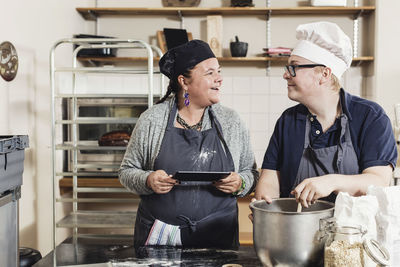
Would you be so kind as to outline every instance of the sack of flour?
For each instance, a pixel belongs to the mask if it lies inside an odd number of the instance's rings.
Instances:
[[[370,186],[368,189],[367,195],[376,197],[379,205],[379,209],[376,215],[377,231],[377,239],[388,251],[391,257],[390,262],[390,266],[395,267],[400,267],[400,186],[380,187],[374,186]]]
[[[366,235],[373,239],[377,239],[377,229],[375,217],[379,209],[378,204],[377,197],[372,195],[368,196],[352,197],[348,193],[340,192],[336,198],[334,216],[339,224],[346,225],[360,225],[364,229],[368,231]]]
[[[378,211],[378,202],[376,197],[372,195],[368,196],[353,197],[348,194],[344,192],[340,192],[336,198],[334,216],[336,220],[337,224],[341,225],[350,226],[361,226],[363,230],[367,230],[365,237],[372,239],[377,239],[377,227],[375,217]],[[364,267],[375,267],[376,263],[369,257],[363,256],[361,260]]]

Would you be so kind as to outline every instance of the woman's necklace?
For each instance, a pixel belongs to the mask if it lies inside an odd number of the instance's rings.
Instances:
[[[180,116],[178,111],[176,121],[185,129],[190,129],[194,130],[201,131],[202,125],[204,114],[204,112],[199,122],[198,123],[191,126],[187,124],[185,120],[181,117]]]

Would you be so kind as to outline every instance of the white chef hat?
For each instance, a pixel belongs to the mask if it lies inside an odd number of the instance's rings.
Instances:
[[[332,73],[338,78],[340,79],[343,73],[350,67],[352,59],[352,47],[350,38],[341,30],[339,26],[334,23],[322,21],[313,23],[299,25],[296,30],[296,38],[300,41],[293,50],[291,54],[303,57],[318,64],[323,64],[332,69]]]

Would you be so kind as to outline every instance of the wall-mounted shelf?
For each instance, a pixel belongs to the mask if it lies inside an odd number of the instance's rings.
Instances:
[[[357,16],[359,15],[368,14],[376,10],[374,6],[346,7],[308,7],[279,8],[267,7],[260,8],[256,7],[229,7],[209,8],[185,7],[143,8],[75,8],[86,20],[94,20],[98,17],[103,16],[118,16],[125,15],[123,16],[136,15],[172,15],[193,16],[216,15],[252,16],[269,15],[350,15]]]
[[[287,62],[288,57],[218,57],[219,62],[225,62],[230,63],[228,62],[246,63],[269,62],[279,62],[283,63]],[[79,61],[83,62],[106,63],[119,63],[123,62],[125,63],[143,61],[147,60],[146,58],[136,57],[78,57]],[[370,62],[374,61],[374,57],[370,56],[363,56],[359,57],[353,58],[353,64],[358,64],[364,62]],[[158,62],[159,58],[154,58],[154,60]]]
[[[359,57],[358,49],[359,41],[359,16],[373,14],[376,6],[320,7],[305,6],[297,7],[270,7],[268,3],[268,7],[221,7],[209,8],[187,7],[139,8],[115,7],[107,7],[97,8],[93,7],[85,8],[75,8],[82,15],[84,19],[97,21],[97,17],[108,16],[138,16],[142,15],[163,16],[177,16],[181,21],[181,27],[183,27],[183,18],[186,16],[203,16],[212,15],[235,16],[264,16],[267,22],[267,40],[266,47],[271,47],[271,32],[270,34],[271,25],[270,18],[273,16],[303,15],[330,16],[349,16],[353,21],[353,54],[356,58],[352,65],[358,65],[364,61],[374,61],[373,57]],[[235,62],[248,63],[267,62],[268,64],[273,61],[278,62],[284,61],[287,59],[275,58],[252,57],[240,58],[235,58],[226,57],[219,58],[220,62]],[[113,62],[128,61],[133,59],[121,59],[115,58],[113,59],[108,59],[108,62]],[[102,63],[98,60],[89,60],[87,61],[95,64]],[[140,61],[144,59],[136,58]]]

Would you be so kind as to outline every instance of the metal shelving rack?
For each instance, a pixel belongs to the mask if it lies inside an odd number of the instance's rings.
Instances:
[[[81,173],[81,169],[87,167],[95,168],[102,167],[109,167],[114,170],[119,169],[117,165],[109,166],[78,163],[78,150],[107,151],[123,151],[127,148],[123,146],[99,146],[97,142],[83,141],[79,140],[78,134],[79,124],[135,124],[138,118],[95,117],[79,117],[77,102],[79,98],[124,98],[147,97],[147,106],[152,107],[154,99],[153,84],[154,74],[160,74],[160,97],[164,94],[164,76],[154,70],[153,63],[153,51],[157,57],[162,57],[162,52],[158,47],[152,46],[140,40],[122,39],[64,39],[60,40],[53,45],[50,54],[51,107],[52,127],[52,140],[51,144],[52,154],[53,207],[53,247],[57,245],[57,234],[56,228],[68,228],[72,229],[73,240],[77,240],[79,228],[129,228],[133,229],[136,215],[134,211],[108,211],[80,210],[77,203],[138,203],[139,199],[137,196],[132,198],[132,194],[125,188],[105,187],[88,187],[78,186],[78,177],[97,177],[112,176],[117,177],[117,171],[106,172],[102,171],[85,172]],[[147,95],[129,94],[82,94],[76,92],[76,73],[100,73],[106,75],[110,73],[123,74],[147,74],[148,91]],[[102,66],[92,67],[79,66],[77,58],[78,52],[83,49],[104,49],[102,48],[133,49],[146,50],[147,58],[147,69],[139,70],[132,67],[106,67]],[[76,49],[73,49],[71,66],[56,66],[55,60],[57,48],[64,44],[75,45]],[[56,84],[56,74],[66,72],[72,74],[72,94],[61,94]],[[72,177],[72,197],[56,197],[59,178],[66,176]],[[57,211],[56,207],[56,203],[72,203],[72,212],[61,220],[57,222]],[[71,167],[69,171],[60,171],[57,163],[61,155],[65,156],[64,150],[71,156]],[[59,99],[68,99],[72,105],[71,111],[66,120],[56,102]],[[59,136],[56,128],[65,126],[69,128],[71,133],[68,140],[57,144]],[[110,193],[116,193],[126,197],[103,197]],[[81,197],[81,193],[94,196]],[[100,193],[102,197],[96,197]],[[121,193],[129,193],[130,195]]]

